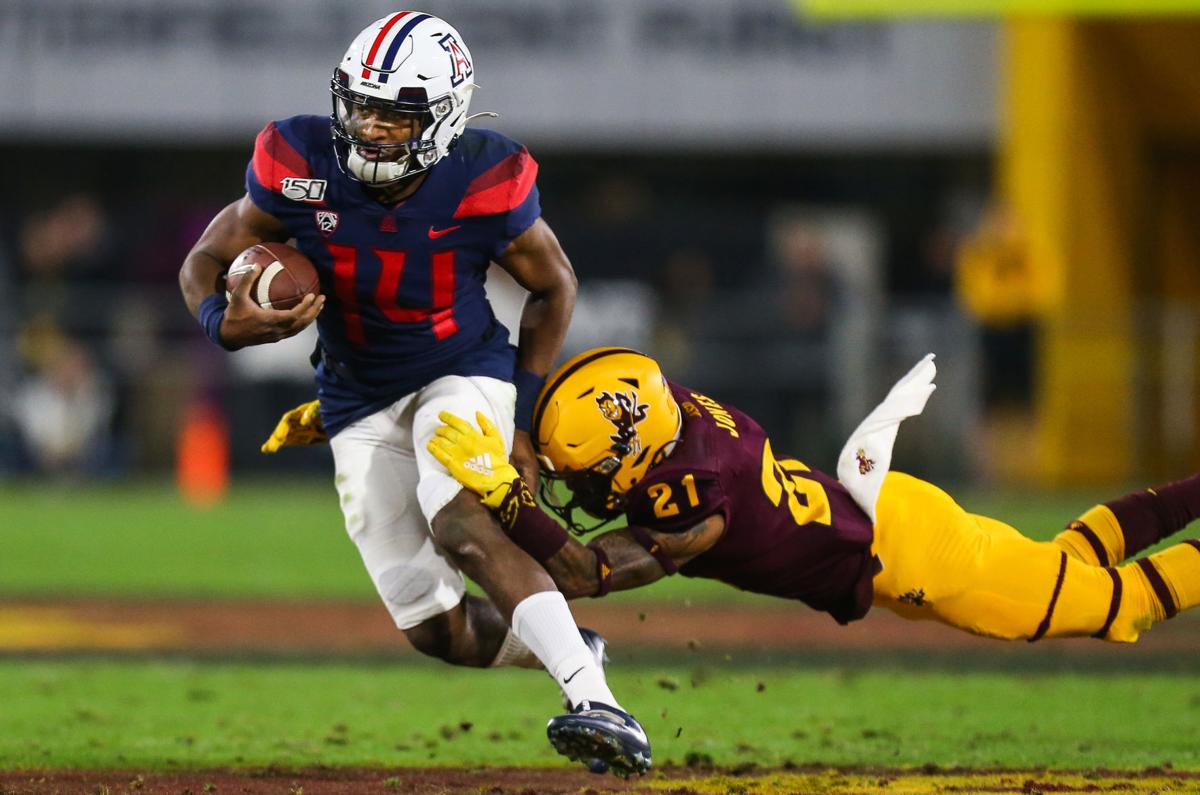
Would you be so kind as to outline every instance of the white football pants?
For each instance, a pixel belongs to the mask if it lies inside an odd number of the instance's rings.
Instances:
[[[465,591],[462,573],[435,547],[430,527],[433,518],[463,487],[430,455],[425,446],[439,424],[438,412],[447,410],[475,424],[476,410],[488,416],[504,437],[506,449],[511,450],[514,426],[515,386],[489,377],[446,376],[345,428],[331,439],[336,471],[335,482],[348,534],[357,546],[372,581],[399,629],[408,629],[459,604]]]

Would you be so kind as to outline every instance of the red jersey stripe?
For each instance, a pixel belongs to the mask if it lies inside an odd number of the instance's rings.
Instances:
[[[432,253],[433,272],[433,304],[434,309],[453,308],[455,292],[455,255],[454,250],[436,252]]]
[[[511,155],[475,179],[468,187],[465,195],[454,215],[454,219],[507,212],[519,207],[526,199],[536,180],[538,164],[523,146],[520,151]]]
[[[260,184],[267,189],[277,193],[282,191],[282,181],[287,177],[311,178],[311,172],[307,160],[283,137],[273,121],[261,131],[256,139],[252,163],[254,173]]]
[[[375,297],[375,304],[388,319],[396,323],[416,323],[428,319],[429,313],[428,309],[400,306],[396,301],[404,273],[407,256],[405,252],[373,249],[381,262],[381,272],[376,286]]]
[[[335,293],[339,301],[346,328],[346,334],[349,341],[358,345],[365,345],[365,336],[357,294],[356,277],[357,252],[354,247],[328,243],[326,244],[334,259],[334,279]]]
[[[405,11],[393,15],[384,25],[374,41],[368,53],[365,63],[367,65],[373,65],[376,56],[384,40],[392,28],[398,21],[411,12]],[[370,76],[370,70],[364,68],[362,77],[367,80]]]
[[[458,332],[458,324],[456,320],[453,316],[453,308],[437,311],[431,316],[432,322],[432,330],[437,340],[442,340]]]

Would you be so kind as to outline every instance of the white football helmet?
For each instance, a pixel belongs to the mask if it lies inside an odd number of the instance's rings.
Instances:
[[[468,121],[468,107],[475,86],[473,60],[456,29],[437,17],[414,11],[400,11],[377,20],[357,35],[335,70],[331,82],[333,108],[332,127],[338,162],[343,171],[353,178],[373,186],[386,185],[424,171],[446,156]],[[366,119],[373,118],[412,125],[417,134],[404,142],[365,141],[360,135]]]

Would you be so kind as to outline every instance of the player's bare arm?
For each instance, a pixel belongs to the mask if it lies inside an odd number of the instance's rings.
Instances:
[[[637,538],[633,529],[624,528],[602,534],[586,545],[570,538],[560,551],[542,564],[568,599],[595,595],[602,591],[627,590],[647,585],[669,574],[658,557]],[[657,533],[644,527],[640,529],[671,561],[673,571],[713,546],[723,533],[725,525],[722,515],[713,515],[686,531],[675,533]]]
[[[443,423],[427,448],[466,489],[479,497],[484,506],[495,512],[508,537],[542,565],[566,598],[602,595],[612,590],[625,590],[647,585],[672,572],[712,547],[724,532],[725,522],[722,514],[712,514],[683,531],[659,532],[645,527],[629,526],[600,535],[587,545],[580,543],[539,507],[526,483],[504,456],[503,441],[497,429],[483,413],[477,413],[478,430],[469,421],[444,411],[439,416]]]
[[[201,303],[209,296],[223,291],[222,276],[239,253],[257,243],[286,241],[290,236],[280,220],[258,208],[247,195],[226,207],[216,216],[186,257],[180,271],[179,281],[187,306],[194,316],[199,317]],[[292,310],[269,310],[257,306],[248,294],[254,278],[246,278],[232,295],[220,327],[221,342],[231,348],[273,342],[297,334],[313,321],[324,305],[324,298],[308,296]]]
[[[548,373],[563,342],[575,303],[577,282],[573,269],[556,236],[544,219],[540,218],[510,243],[498,262],[530,294],[520,320],[518,366],[543,376]]]
[[[510,243],[498,262],[530,295],[524,307],[520,322],[517,362],[518,373],[524,372],[540,379],[548,373],[564,340],[576,299],[577,282],[573,269],[556,236],[544,219],[538,218],[532,225]],[[514,440],[512,457],[515,464],[529,484],[536,484],[537,468],[531,440],[526,432],[519,430]]]

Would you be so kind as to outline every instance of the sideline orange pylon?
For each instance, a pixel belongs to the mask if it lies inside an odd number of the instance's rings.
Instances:
[[[180,422],[176,451],[176,475],[178,487],[186,502],[199,507],[207,507],[220,502],[227,490],[229,482],[229,431],[223,414],[210,400],[196,400],[186,407]]]

